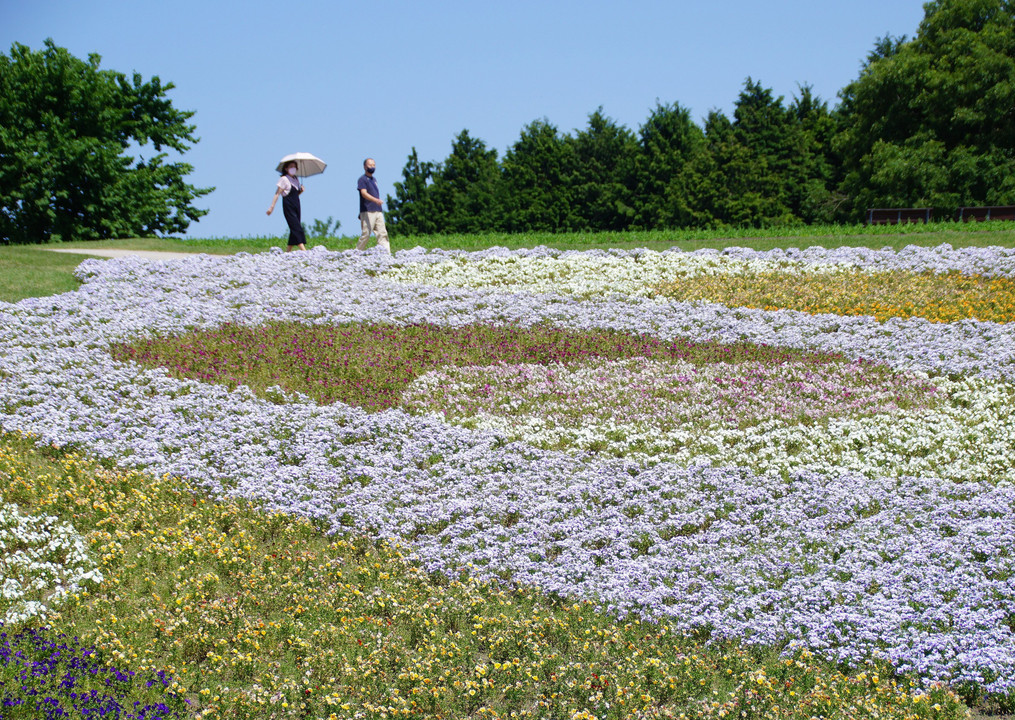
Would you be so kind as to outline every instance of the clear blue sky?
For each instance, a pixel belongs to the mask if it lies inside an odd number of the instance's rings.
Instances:
[[[277,177],[273,168],[282,154],[311,151],[329,162],[325,174],[309,179],[302,201],[304,222],[334,215],[347,235],[358,231],[355,185],[364,156],[375,157],[382,194],[390,194],[413,145],[423,160],[444,160],[454,136],[465,127],[502,156],[528,122],[544,118],[566,133],[585,127],[588,115],[601,105],[608,116],[636,131],[657,102],[680,102],[700,123],[711,108],[728,114],[748,75],[789,101],[804,83],[834,106],[838,91],[857,76],[862,61],[881,35],[914,35],[923,14],[922,0],[647,0],[629,4],[596,0],[478,2],[474,0],[350,2],[343,0],[238,1],[72,0],[0,0],[0,49],[6,55],[15,41],[39,50],[47,37],[84,59],[91,51],[101,55],[103,68],[161,78],[177,85],[168,95],[176,108],[193,111],[199,142],[183,157],[195,167],[190,183],[218,188],[196,204],[211,212],[187,231],[192,238],[284,234],[281,212],[265,217]]]

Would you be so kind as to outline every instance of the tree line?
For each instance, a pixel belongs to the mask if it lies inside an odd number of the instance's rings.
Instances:
[[[528,123],[502,157],[465,128],[453,140],[450,156],[439,162],[421,160],[413,147],[388,203],[390,230],[402,234],[746,227],[859,221],[869,207],[932,207],[937,216],[950,216],[961,206],[1015,204],[1015,0],[936,0],[925,4],[925,14],[914,39],[886,37],[878,40],[863,63],[859,77],[839,92],[840,103],[833,108],[804,84],[789,102],[750,77],[745,82],[730,117],[716,110],[709,113],[700,127],[679,103],[659,103],[635,132],[613,120],[600,108],[589,114],[587,127],[566,134],[545,118]]]
[[[748,77],[729,116],[713,110],[699,126],[680,103],[658,103],[635,131],[617,123],[597,108],[584,128],[564,134],[546,118],[527,124],[503,156],[464,129],[453,140],[450,156],[439,162],[420,160],[414,147],[388,201],[390,230],[403,234],[747,227],[859,221],[868,207],[932,207],[938,217],[951,215],[959,206],[1015,204],[1015,0],[932,0],[913,39],[885,37],[876,42],[857,78],[839,92],[839,104],[832,108],[806,85],[789,101]],[[194,208],[194,202],[213,190],[186,183],[191,164],[168,161],[167,148],[182,154],[197,142],[191,111],[176,110],[166,96],[173,84],[101,69],[98,54],[81,61],[49,40],[40,52],[15,43],[9,56],[0,54],[0,244],[180,233],[208,211]],[[127,154],[135,146],[155,150],[147,160]]]

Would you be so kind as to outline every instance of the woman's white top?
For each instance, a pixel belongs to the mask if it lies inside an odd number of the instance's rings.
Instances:
[[[281,176],[276,186],[281,190],[281,194],[283,197],[287,196],[292,189],[300,190],[300,183],[297,177],[290,179],[288,176]]]

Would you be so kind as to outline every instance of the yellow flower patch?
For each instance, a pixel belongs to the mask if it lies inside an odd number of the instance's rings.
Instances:
[[[879,319],[921,317],[933,322],[952,322],[969,319],[1004,323],[1015,320],[1015,280],[964,275],[953,271],[945,274],[849,270],[836,273],[808,274],[777,271],[683,277],[654,285],[654,295],[680,301],[703,301],[720,303],[732,307],[744,307],[768,310],[786,309],[815,314],[829,313],[851,316],[873,316]]]

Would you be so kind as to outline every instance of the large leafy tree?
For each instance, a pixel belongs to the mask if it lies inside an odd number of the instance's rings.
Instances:
[[[787,109],[781,97],[774,97],[771,90],[748,78],[735,106],[733,121],[715,110],[708,116],[705,127],[706,151],[695,155],[679,177],[679,186],[685,188],[685,197],[671,197],[671,203],[685,220],[682,224],[713,226],[758,227],[801,222],[809,180],[822,187],[827,169],[822,161],[815,133],[806,129],[804,119],[811,125],[824,127],[817,116],[828,111],[806,89],[797,103]]]
[[[183,181],[193,167],[183,162],[167,162],[166,148],[183,154],[195,142],[194,127],[187,122],[193,113],[175,109],[165,94],[175,86],[154,77],[146,81],[136,72],[130,79],[118,72],[99,69],[101,58],[92,53],[85,62],[48,40],[40,52],[15,43],[9,56],[0,56],[0,244],[44,242],[58,236],[64,240],[141,236],[180,232],[208,211],[195,209],[191,203],[214,188],[196,188]],[[150,145],[156,153],[146,160],[128,155],[130,148],[143,150]]]
[[[832,191],[836,159],[830,144],[837,128],[826,103],[814,96],[810,87],[803,85],[799,96],[788,106],[768,88],[748,77],[737,100],[732,121],[717,111],[709,114],[705,126],[705,151],[692,154],[684,169],[670,185],[667,197],[671,224],[707,226],[763,226],[835,220],[842,199]]]
[[[445,166],[414,163],[415,190],[404,198],[438,222],[417,222],[418,231],[431,232],[458,226],[452,216],[462,208],[475,207],[459,218],[486,218],[490,228],[515,231],[684,227],[759,226],[858,219],[866,206],[930,205],[942,209],[965,204],[1015,204],[1015,0],[935,0],[925,5],[925,17],[914,40],[887,37],[877,41],[858,80],[843,90],[841,106],[833,111],[805,85],[789,105],[749,77],[737,100],[732,119],[713,111],[701,130],[680,105],[657,105],[636,136],[598,111],[590,114],[588,128],[566,136],[544,119],[529,124],[503,158],[495,185],[480,178],[495,176],[496,156],[475,139],[460,136]],[[468,197],[474,192],[483,196],[477,203]]]
[[[798,183],[791,192],[791,202],[795,214],[807,223],[816,222],[828,223],[843,219],[844,196],[835,190],[842,161],[832,146],[838,129],[835,118],[827,103],[815,95],[810,85],[804,85],[789,107],[790,114],[796,123],[801,142],[800,171],[798,175]]]
[[[767,195],[778,214],[792,214],[791,192],[800,179],[800,166],[806,162],[804,147],[798,125],[783,103],[783,97],[774,97],[772,89],[763,87],[761,83],[748,78],[738,98],[734,111],[734,137],[767,173],[757,189]]]
[[[711,227],[756,227],[792,223],[794,219],[785,202],[785,189],[775,160],[741,131],[736,124],[719,111],[712,111],[705,122],[706,151],[695,156],[682,173],[681,183],[687,191],[683,213],[692,225]]]
[[[947,212],[960,205],[1015,204],[1015,2],[1011,0],[937,0],[925,4],[925,15],[913,40],[885,38],[879,41],[858,78],[841,92],[842,101],[839,111],[843,130],[836,140],[846,171],[841,187],[852,203],[855,216],[869,206],[931,206]]]

